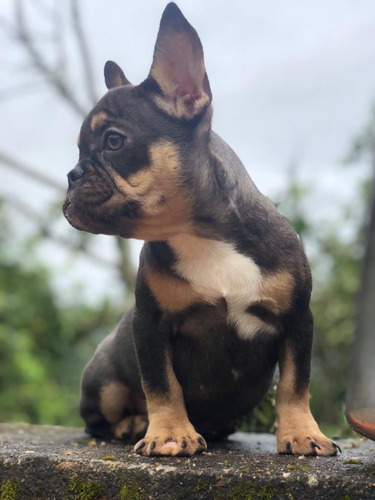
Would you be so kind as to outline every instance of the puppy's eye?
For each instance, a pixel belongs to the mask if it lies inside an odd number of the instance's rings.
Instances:
[[[109,150],[115,151],[121,149],[123,146],[125,142],[125,137],[119,134],[115,133],[111,133],[106,136],[104,143],[104,149]]]

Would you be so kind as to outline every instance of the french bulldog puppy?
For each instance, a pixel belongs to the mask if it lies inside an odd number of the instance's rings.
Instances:
[[[236,154],[211,128],[212,97],[199,36],[173,2],[163,12],[150,73],[144,82],[133,87],[117,64],[108,61],[105,66],[105,80],[108,91],[84,120],[79,139],[79,163],[68,175],[69,186],[63,213],[71,225],[80,230],[144,240],[136,284],[135,305],[123,318],[118,326],[99,346],[83,374],[80,410],[88,432],[95,436],[137,441],[135,453],[146,455],[192,455],[206,450],[206,439],[221,439],[233,432],[246,414],[260,402],[270,386],[277,362],[281,370],[276,399],[277,450],[281,453],[311,455],[336,455],[338,446],[322,434],[309,409],[309,384],[313,321],[309,306],[311,290],[311,275],[305,255],[294,231],[269,200],[258,191]]]

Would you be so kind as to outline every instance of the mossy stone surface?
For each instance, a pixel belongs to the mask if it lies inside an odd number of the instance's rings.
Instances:
[[[285,456],[275,453],[275,437],[270,435],[236,434],[231,441],[220,445],[210,445],[207,453],[193,457],[158,457],[148,458],[135,455],[131,447],[118,442],[102,442],[88,437],[81,429],[44,426],[31,426],[0,424],[0,500],[59,499],[70,500],[145,500],[150,498],[168,500],[184,499],[211,500],[269,500],[280,499],[363,500],[375,498],[375,443],[362,440],[339,441],[344,453],[336,457],[324,458]]]

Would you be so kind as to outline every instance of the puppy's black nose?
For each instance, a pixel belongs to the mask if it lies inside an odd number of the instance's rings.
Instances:
[[[69,186],[73,185],[74,183],[82,177],[84,172],[83,171],[79,164],[77,164],[75,168],[71,170],[68,174],[68,180]]]

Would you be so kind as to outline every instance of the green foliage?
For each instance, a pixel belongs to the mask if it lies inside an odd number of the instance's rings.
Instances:
[[[374,103],[370,112],[370,116],[368,122],[359,135],[354,139],[349,152],[344,160],[344,162],[348,164],[357,162],[357,161],[369,156],[370,162],[372,159],[374,145],[375,131],[375,103]]]
[[[246,432],[274,432],[275,428],[274,429],[275,414],[274,409],[275,405],[276,389],[276,385],[274,385],[268,392],[266,396],[262,401],[249,415],[246,419],[241,426],[241,431]]]
[[[95,348],[99,338],[103,337],[117,321],[118,315],[104,302],[99,309],[94,311],[80,303],[64,308],[59,305],[51,285],[51,279],[45,268],[34,263],[31,269],[22,259],[11,256],[6,252],[8,232],[3,221],[2,227],[3,250],[0,254],[0,398],[1,420],[11,422],[25,422],[47,424],[82,425],[77,410],[80,378],[82,369]]]

